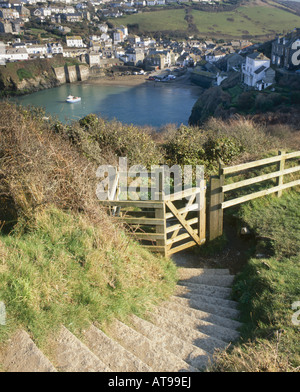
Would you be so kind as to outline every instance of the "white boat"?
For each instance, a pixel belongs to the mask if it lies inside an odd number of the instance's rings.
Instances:
[[[74,103],[79,102],[81,101],[81,97],[75,97],[70,95],[70,96],[67,97],[66,102],[70,103]]]

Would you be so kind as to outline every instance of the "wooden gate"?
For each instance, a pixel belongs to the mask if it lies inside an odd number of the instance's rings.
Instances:
[[[205,198],[206,186],[204,179],[200,181],[199,187],[194,187],[175,193],[168,195],[164,194],[162,177],[160,176],[157,200],[118,200],[120,193],[125,190],[118,185],[118,181],[114,181],[115,187],[110,193],[110,200],[101,201],[102,205],[108,207],[109,213],[114,216],[117,220],[125,224],[129,232],[133,237],[141,242],[144,247],[149,248],[149,250],[161,253],[165,256],[169,256],[184,249],[197,245],[201,245],[205,243],[206,229],[206,215],[205,208],[206,200]]]

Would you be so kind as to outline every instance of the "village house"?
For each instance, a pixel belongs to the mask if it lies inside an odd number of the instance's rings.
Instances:
[[[7,20],[18,19],[20,16],[18,11],[14,9],[0,9],[0,18]]]
[[[26,48],[10,48],[6,49],[6,60],[12,62],[26,60],[28,60],[29,56]]]
[[[0,65],[5,65],[6,59],[6,46],[4,42],[0,41]]]
[[[125,54],[125,55],[127,58],[127,63],[129,63],[129,65],[138,66],[143,64],[143,61],[145,57],[144,50],[139,48],[131,48],[133,49],[128,49]]]
[[[0,21],[0,33],[11,34],[13,33],[13,27],[11,22],[5,21]]]
[[[51,17],[52,12],[50,8],[38,8],[33,11],[33,15],[37,17],[42,17],[40,16],[47,17]]]
[[[100,54],[96,52],[92,52],[88,53],[86,57],[87,57],[87,63],[88,63],[90,67],[97,66],[99,67],[100,65]]]
[[[161,51],[155,50],[150,50],[149,54],[145,58],[145,65],[147,69],[152,69],[154,68],[159,69],[163,69],[168,67],[172,65],[175,61],[170,50],[159,50]]]
[[[77,58],[83,55],[85,55],[87,54],[87,50],[86,48],[78,47],[67,47],[69,48],[64,48],[63,55],[64,57],[73,58]]]
[[[124,35],[122,31],[118,29],[113,33],[113,38],[114,44],[118,44],[119,43],[124,42]]]
[[[275,80],[275,72],[270,66],[270,59],[261,53],[255,52],[246,57],[246,63],[242,67],[242,73],[243,81],[247,86],[255,88],[259,90],[263,90],[273,84]]]
[[[228,72],[232,70],[235,70],[240,69],[245,62],[245,58],[237,53],[233,53],[228,55],[224,58],[226,61],[226,71]]]
[[[79,36],[68,36],[67,35],[66,40],[67,47],[72,47],[81,48],[85,46],[81,37]]]
[[[59,43],[48,43],[48,52],[49,54],[54,55],[63,54],[64,52],[64,50],[61,44]]]
[[[27,53],[30,55],[41,55],[43,56],[47,54],[48,52],[47,46],[46,45],[38,44],[33,44],[31,45],[26,45]]]
[[[67,22],[72,23],[81,22],[82,20],[82,15],[79,13],[75,13],[73,14],[65,14],[61,15],[62,20],[63,20]]]
[[[211,63],[217,62],[217,61],[226,56],[226,53],[219,51],[214,51],[210,53],[209,53],[205,56],[205,60]]]
[[[108,29],[108,25],[105,23],[101,23],[103,24],[98,25],[98,27],[100,31],[100,32],[105,33],[107,33]]]
[[[140,43],[141,42],[141,38],[139,36],[135,35],[128,35],[127,39],[129,44],[132,45],[136,45]]]
[[[151,54],[146,56],[144,62],[146,70],[159,69],[165,68],[164,67],[164,56],[158,53],[154,53],[156,54]]]
[[[124,39],[125,38],[128,36],[128,28],[125,26],[121,25],[118,29],[118,30],[122,31]]]

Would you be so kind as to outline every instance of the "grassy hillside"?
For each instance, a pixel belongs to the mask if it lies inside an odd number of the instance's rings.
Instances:
[[[115,164],[118,156],[127,156],[130,164],[142,164],[148,167],[154,163],[179,164],[204,164],[206,176],[216,173],[219,156],[227,164],[261,158],[280,148],[299,149],[299,133],[287,125],[283,128],[259,124],[243,118],[232,118],[229,122],[211,119],[200,128],[182,126],[178,129],[170,126],[157,135],[145,129],[122,124],[116,121],[109,122],[91,115],[69,125],[43,120],[44,113],[37,108],[26,109],[1,102],[0,109],[0,301],[5,302],[7,313],[7,325],[0,328],[0,346],[19,326],[28,331],[41,346],[47,345],[48,339],[63,323],[76,334],[92,322],[104,325],[115,316],[124,320],[129,313],[142,314],[173,293],[176,282],[176,268],[170,260],[150,253],[128,237],[124,229],[101,208],[95,194],[97,185],[96,170],[99,164]],[[244,340],[234,351],[225,353],[218,359],[217,370],[293,370],[300,364],[297,349],[298,330],[291,324],[291,306],[299,294],[299,193],[285,192],[281,200],[275,197],[265,198],[244,205],[238,216],[260,240],[256,253],[264,253],[263,259],[253,257],[237,279],[234,288],[235,298],[240,301],[245,326],[242,331]]]
[[[239,301],[244,325],[242,329],[242,340],[240,344],[219,356],[217,365],[211,370],[241,372],[299,372],[300,363],[299,346],[299,325],[295,325],[292,321],[292,317],[295,311],[291,308],[293,303],[299,301],[300,259],[300,194],[296,192],[285,192],[281,198],[271,197],[259,199],[244,205],[239,212],[239,216],[257,238],[256,256],[252,257],[242,272],[237,277],[233,288],[234,299]]]
[[[187,9],[189,13],[189,16],[199,32],[195,35],[202,37],[229,38],[240,38],[242,37],[256,39],[269,39],[279,33],[287,32],[300,25],[300,17],[297,15],[282,9],[277,8],[267,3],[251,4],[238,7],[236,10],[228,12],[207,12],[194,9],[192,5],[188,5],[184,8],[180,9],[172,9],[141,13],[120,18],[117,20],[109,20],[113,25],[117,26],[121,24],[127,25],[134,24],[138,24],[140,33],[171,32],[181,31],[187,33],[189,26],[185,18]]]
[[[87,159],[84,153],[71,144],[67,138],[54,132],[53,124],[43,121],[43,114],[36,110],[23,110],[4,103],[0,103],[0,298],[5,304],[7,312],[7,326],[0,326],[0,342],[5,340],[17,327],[23,327],[41,343],[62,324],[76,332],[91,322],[107,323],[114,315],[121,319],[131,312],[140,314],[171,293],[176,280],[176,269],[172,262],[143,249],[126,235],[122,227],[115,223],[100,206],[96,197],[97,178],[95,174],[97,165],[92,159]],[[111,159],[102,150],[101,154],[104,161]]]
[[[276,8],[272,8],[268,5],[264,6],[240,7],[234,11],[230,12],[217,13],[209,15],[209,18],[205,13],[195,10],[191,11],[194,18],[194,22],[198,28],[201,34],[212,34],[220,37],[224,36],[225,37],[229,36],[236,37],[246,36],[253,37],[266,36],[268,35],[273,36],[290,30],[300,25],[300,17]]]

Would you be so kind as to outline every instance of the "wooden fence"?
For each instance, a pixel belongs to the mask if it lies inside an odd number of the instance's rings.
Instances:
[[[128,200],[118,200],[118,195],[122,192],[116,188],[112,190],[110,200],[100,201],[103,205],[109,208],[111,214],[118,220],[125,223],[133,237],[142,242],[143,246],[153,251],[161,253],[167,257],[177,252],[195,245],[200,245],[205,242],[206,232],[205,191],[206,188],[204,179],[200,182],[199,187],[192,188],[165,196],[163,188],[163,178],[160,172],[159,181],[158,196],[156,201]],[[183,202],[184,197],[189,201]]]
[[[210,177],[209,228],[208,240],[212,240],[222,235],[223,231],[223,213],[224,209],[240,204],[253,199],[275,193],[280,197],[283,190],[300,185],[300,179],[296,179],[284,184],[284,176],[296,173],[300,171],[300,165],[285,168],[286,161],[297,158],[299,162],[300,151],[293,152],[288,154],[280,150],[277,156],[237,165],[233,166],[227,167],[220,160],[219,165],[219,175]],[[276,179],[276,186],[250,193],[224,201],[225,193],[266,181],[272,179]],[[277,164],[277,169],[271,172],[228,184],[225,184],[227,175],[240,173],[247,174],[248,169],[267,167],[272,164]]]
[[[299,173],[300,169],[299,161],[300,151],[293,152],[288,154],[280,150],[277,156],[237,165],[226,167],[220,160],[219,165],[219,175],[210,177],[208,195],[206,199],[206,180],[201,180],[197,187],[167,195],[164,192],[164,182],[163,171],[159,171],[159,184],[155,200],[118,200],[124,190],[127,196],[128,188],[120,186],[120,172],[111,179],[112,186],[107,200],[101,202],[117,220],[125,223],[131,234],[150,250],[169,256],[175,253],[195,245],[203,245],[207,239],[211,241],[223,234],[223,213],[226,208],[232,207],[253,199],[275,193],[280,197],[283,190],[300,185]],[[271,180],[276,181],[275,185],[258,190],[251,189],[241,195],[239,193],[241,188],[252,187]],[[246,178],[235,182],[225,183],[231,175]],[[253,176],[251,169],[263,168],[265,173]],[[298,175],[297,179],[293,178],[290,182],[283,182],[287,175]],[[276,164],[276,169],[269,166]],[[294,166],[296,158],[298,165]]]

